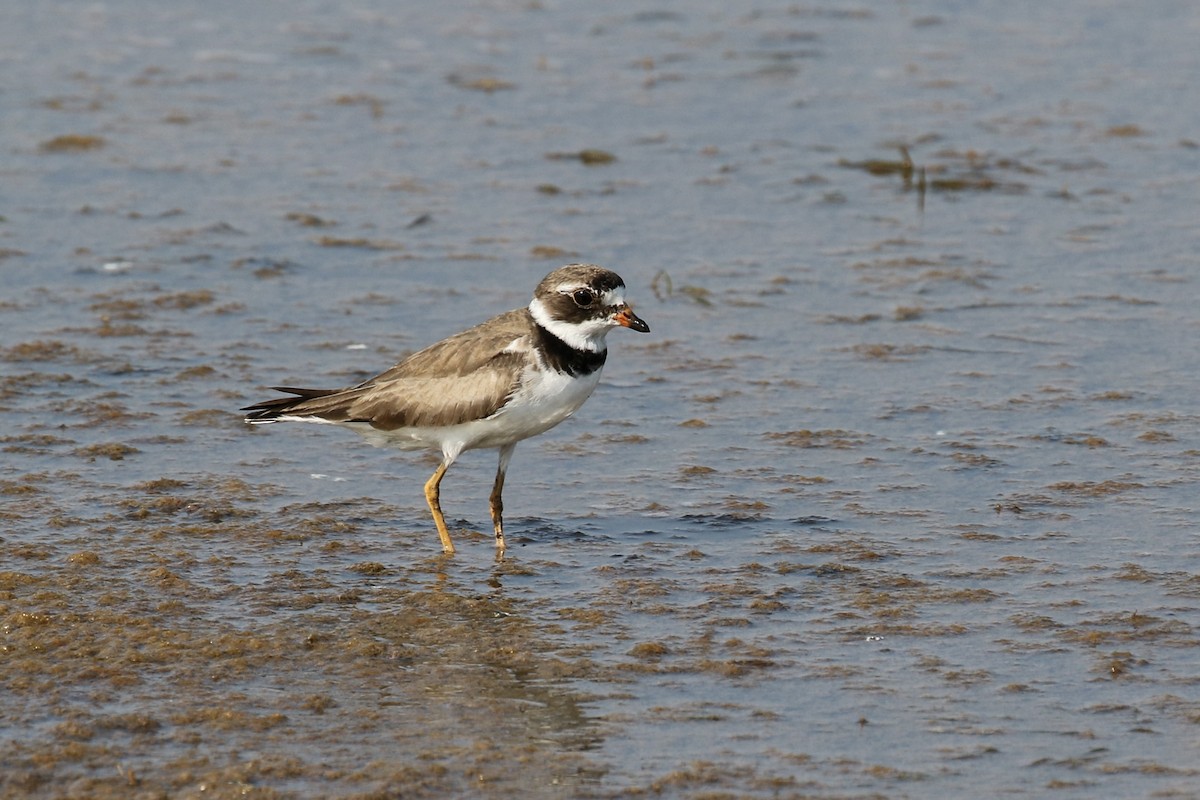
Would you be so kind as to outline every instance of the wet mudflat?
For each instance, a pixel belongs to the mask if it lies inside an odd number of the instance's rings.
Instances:
[[[1098,9],[1092,3],[1010,4],[983,12],[942,3],[800,5],[495,3],[456,8],[209,3],[195,9],[115,2],[25,5],[0,26],[4,156],[0,175],[0,797],[732,797],[1195,796],[1200,776],[1200,607],[1197,197],[1200,154],[1195,8],[1186,2]],[[517,449],[505,493],[511,550],[495,562],[486,507],[495,455],[467,453],[442,486],[460,553],[443,558],[420,491],[435,461],[376,449],[337,429],[244,426],[237,411],[276,385],[340,386],[371,375],[414,349],[526,300],[542,274],[575,259],[616,268],[652,336],[613,336],[602,386],[573,420]]]

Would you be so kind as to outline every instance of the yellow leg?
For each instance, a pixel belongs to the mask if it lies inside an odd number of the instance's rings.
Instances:
[[[450,554],[454,553],[455,549],[450,537],[440,505],[439,494],[440,483],[450,464],[444,461],[425,484],[424,489],[426,499],[432,513],[437,530],[445,553]]]
[[[498,470],[493,488],[489,499],[491,515],[494,526],[496,546],[498,550],[504,550],[506,545],[504,540],[502,514],[503,510],[502,493],[505,475],[503,470]]]
[[[507,466],[516,444],[504,445],[500,450],[498,467],[494,484],[489,500],[491,516],[494,526],[496,546],[498,553],[503,551],[506,546],[503,531],[503,509],[502,494]]]

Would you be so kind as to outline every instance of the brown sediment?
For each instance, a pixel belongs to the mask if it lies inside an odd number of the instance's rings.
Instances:
[[[606,165],[617,161],[616,156],[610,152],[598,149],[590,148],[575,152],[556,152],[547,154],[546,158],[552,160],[577,160],[588,166]]]
[[[316,239],[314,243],[322,247],[336,248],[340,247],[351,248],[359,248],[371,250],[402,250],[406,246],[402,243],[388,240],[363,237],[345,237],[323,236]]]
[[[934,161],[919,165],[915,164],[906,147],[898,147],[900,157],[896,159],[839,160],[839,166],[863,171],[879,177],[899,176],[904,190],[943,192],[990,192],[997,191],[1012,194],[1023,194],[1029,190],[1029,186],[1024,180],[1016,180],[1013,176],[1034,176],[1042,174],[1040,170],[1014,158],[998,157],[972,150],[960,151],[948,148],[933,154]]]
[[[223,798],[254,784],[275,797],[267,787],[293,783],[369,791],[382,785],[403,796],[470,792],[483,779],[510,792],[547,784],[583,785],[600,774],[582,753],[595,736],[574,693],[559,682],[591,672],[587,659],[564,655],[516,601],[469,592],[441,579],[435,564],[397,569],[372,560],[347,563],[339,580],[295,568],[243,583],[204,576],[222,562],[167,555],[188,538],[257,541],[263,556],[289,544],[291,536],[273,537],[272,523],[296,527],[296,516],[265,516],[245,506],[260,490],[237,480],[205,485],[163,477],[131,488],[146,499],[125,498],[118,506],[126,521],[104,552],[50,549],[41,554],[4,542],[6,569],[0,571],[0,625],[5,633],[5,669],[0,677],[8,719],[27,728],[22,742],[6,744],[0,791],[41,797],[69,775],[96,798],[128,797],[128,792],[174,794],[200,789]],[[327,746],[331,736],[353,741],[367,735],[389,739],[391,758],[363,761],[352,748],[339,755]],[[313,518],[304,533],[305,539],[347,532],[332,521]],[[279,688],[265,693],[254,689],[256,674]],[[240,755],[250,746],[262,755],[249,761]],[[126,772],[111,769],[114,757],[130,766]],[[224,620],[214,609],[241,609]]]
[[[106,140],[102,137],[94,135],[76,134],[64,134],[42,142],[38,148],[45,153],[59,153],[82,152],[99,149],[107,144]]]
[[[530,253],[531,257],[541,259],[558,260],[562,261],[577,258],[578,254],[555,246],[545,245],[531,247]]]
[[[314,214],[303,212],[290,212],[285,215],[285,219],[296,223],[304,227],[332,227],[338,224],[333,221],[325,219]]]
[[[838,449],[845,449],[866,444],[868,436],[845,430],[816,430],[802,429],[784,432],[772,432],[764,435],[769,439],[791,447],[808,448],[821,448],[828,447]]]
[[[516,84],[506,80],[489,75],[480,75],[476,76],[455,74],[448,75],[448,83],[463,89],[492,93],[499,91],[512,90],[516,88]]]

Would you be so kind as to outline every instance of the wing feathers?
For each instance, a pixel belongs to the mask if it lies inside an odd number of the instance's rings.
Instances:
[[[264,401],[246,408],[248,420],[267,421],[285,416],[315,417],[333,422],[366,422],[378,429],[388,431],[406,427],[447,426],[489,417],[501,408],[518,388],[532,324],[526,309],[506,313],[477,327],[445,339],[412,355],[390,369],[352,388],[330,390],[324,389],[276,388],[295,396]]]

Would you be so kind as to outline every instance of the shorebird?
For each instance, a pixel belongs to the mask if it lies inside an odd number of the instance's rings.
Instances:
[[[290,395],[247,406],[245,421],[254,425],[290,421],[334,424],[352,428],[378,443],[406,449],[439,449],[443,459],[423,489],[445,553],[456,552],[440,506],[440,482],[461,453],[470,449],[499,448],[499,462],[489,502],[498,555],[505,549],[502,494],[508,464],[519,441],[543,433],[576,412],[595,389],[607,355],[606,334],[618,326],[645,333],[650,329],[625,301],[625,284],[617,273],[592,264],[571,264],[552,271],[538,285],[529,306],[506,312],[416,352],[384,372],[360,384],[340,389],[273,388]]]

